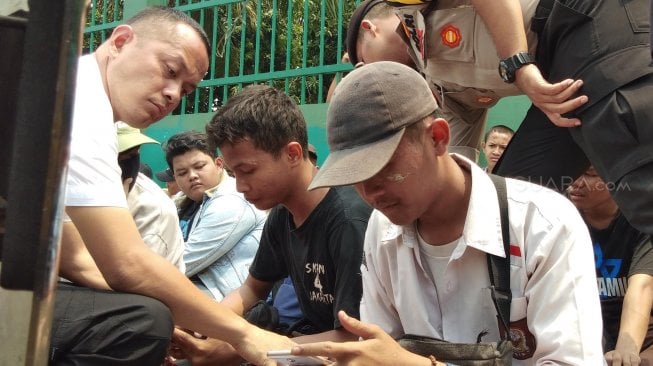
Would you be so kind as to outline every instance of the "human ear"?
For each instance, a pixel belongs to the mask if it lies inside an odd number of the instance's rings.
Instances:
[[[219,156],[214,159],[214,161],[216,166],[220,168],[223,168],[224,164],[223,158]]]
[[[438,153],[446,152],[450,139],[450,133],[449,126],[446,120],[442,118],[437,118],[430,124],[429,128],[431,133],[431,137],[433,141],[435,146],[439,150],[443,151]]]
[[[295,141],[291,141],[293,142],[288,143],[285,148],[285,155],[286,155],[289,162],[293,164],[303,160],[303,150],[300,144],[301,143],[299,143]]]
[[[135,35],[133,28],[131,26],[123,24],[116,27],[112,33],[110,43],[112,52],[118,52],[128,43],[134,39]]]
[[[376,26],[369,20],[363,20],[361,23],[361,29],[367,31],[371,31],[374,33],[376,30]]]
[[[445,137],[445,132],[441,129],[436,127],[435,125],[432,129],[433,138],[434,138],[436,143],[444,139]]]

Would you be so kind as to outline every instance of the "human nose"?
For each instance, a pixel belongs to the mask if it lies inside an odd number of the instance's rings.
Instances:
[[[197,179],[199,176],[198,171],[194,169],[190,169],[188,173],[189,178],[191,181]]]
[[[164,87],[163,93],[165,97],[168,104],[175,108],[179,103],[181,99],[182,95],[182,88],[180,83],[175,81],[171,81]]]
[[[249,191],[249,186],[243,179],[236,176],[236,188],[239,193],[245,193]]]

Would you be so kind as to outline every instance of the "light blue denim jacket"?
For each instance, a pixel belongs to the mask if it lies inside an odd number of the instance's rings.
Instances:
[[[242,285],[249,273],[249,268],[257,250],[261,234],[267,215],[247,202],[241,193],[237,192],[234,178],[225,174],[220,183],[215,187],[205,191],[202,204],[193,221],[191,231],[185,244],[184,259],[186,266],[186,276],[191,277],[196,275],[215,299],[219,301],[230,292]]]

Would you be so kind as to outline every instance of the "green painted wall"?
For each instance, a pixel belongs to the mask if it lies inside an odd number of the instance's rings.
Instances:
[[[212,116],[211,112],[202,114],[170,116],[150,127],[145,131],[147,135],[163,143],[171,136],[180,131],[191,130],[204,131],[204,127]],[[300,105],[308,126],[309,142],[316,147],[318,154],[318,164],[322,164],[329,151],[326,139],[325,126],[326,112],[328,104]],[[516,130],[525,115],[530,103],[526,96],[502,98],[497,105],[490,110],[488,120],[488,128],[497,124],[504,124]],[[149,164],[154,172],[162,170],[167,167],[161,147],[157,145],[150,144],[141,146],[142,162]],[[485,158],[481,156],[481,165],[485,166]]]
[[[144,133],[161,143],[165,142],[168,138],[176,133],[187,130],[194,130],[203,132],[206,125],[212,117],[212,113],[201,114],[169,116],[145,130]],[[326,139],[325,128],[326,112],[328,104],[315,104],[313,105],[301,105],[299,106],[303,113],[308,125],[309,142],[316,147],[318,154],[318,164],[322,163],[329,151]],[[153,172],[164,170],[167,166],[161,146],[152,144],[146,144],[141,147],[141,160],[152,168]],[[154,180],[161,184],[156,178]]]

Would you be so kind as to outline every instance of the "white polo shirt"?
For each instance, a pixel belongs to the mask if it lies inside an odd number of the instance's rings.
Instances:
[[[498,201],[493,184],[484,171],[464,158],[452,155],[462,168],[471,171],[472,181],[471,195],[463,234],[452,253],[442,278],[435,282],[445,284],[436,288],[429,269],[424,267],[414,225],[395,226],[380,211],[374,211],[369,221],[365,241],[365,262],[362,267],[363,297],[361,304],[361,320],[379,325],[393,337],[408,334],[426,335],[454,342],[475,343],[479,333],[486,329],[490,332],[482,340],[495,341],[500,338],[495,308],[490,298],[486,253],[504,256]],[[510,231],[511,289],[511,336],[518,341],[513,365],[534,365],[549,361],[555,364],[603,365],[601,312],[595,276],[592,245],[584,222],[573,205],[564,196],[543,187],[520,181],[507,179]]]

